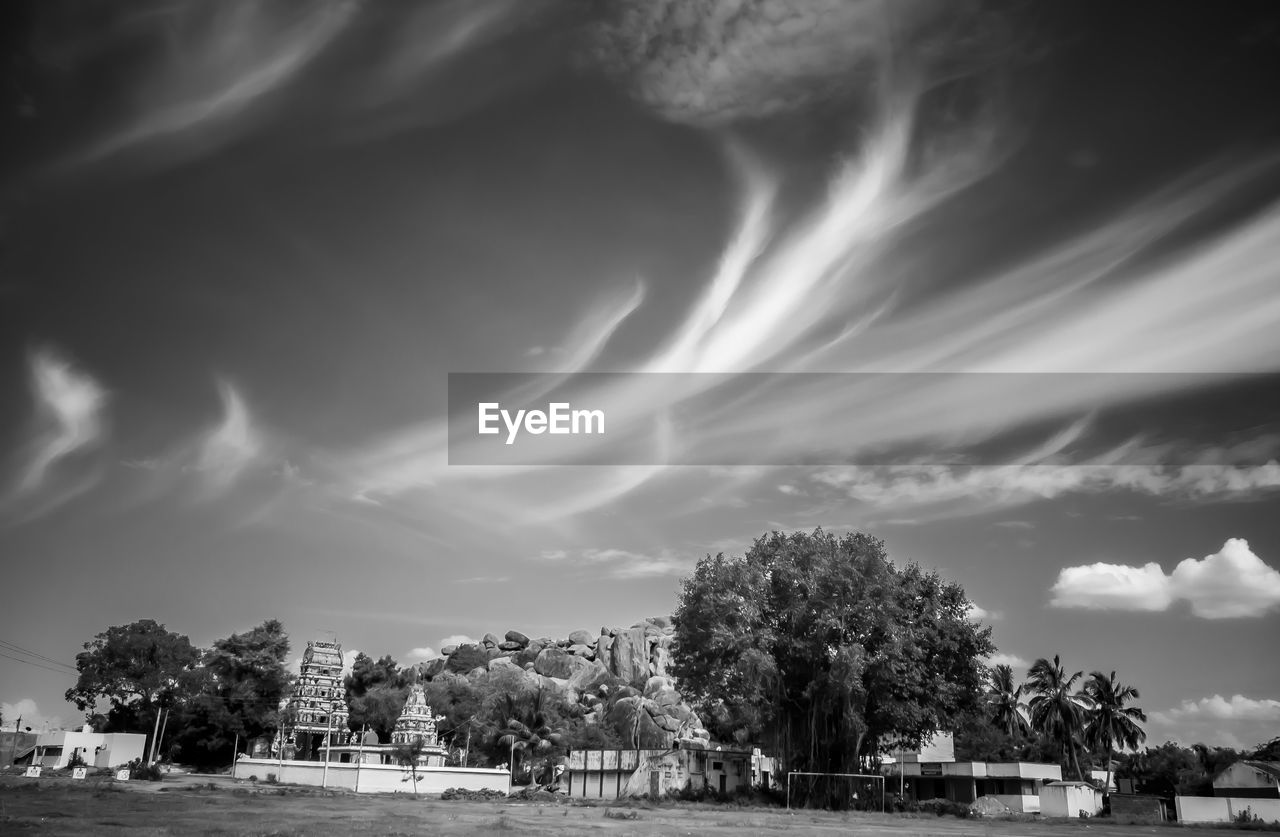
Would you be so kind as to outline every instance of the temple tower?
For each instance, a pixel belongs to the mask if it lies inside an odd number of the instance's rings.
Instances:
[[[326,736],[330,745],[335,746],[346,740],[349,733],[347,726],[348,716],[343,679],[343,664],[342,651],[340,643],[315,640],[308,643],[303,656],[299,678],[285,706],[285,715],[290,741],[295,745],[298,759],[318,758],[325,745]]]

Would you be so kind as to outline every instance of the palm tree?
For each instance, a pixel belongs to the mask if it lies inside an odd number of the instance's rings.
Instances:
[[[1029,731],[1029,725],[1024,713],[1028,706],[1020,700],[1024,692],[1024,686],[1015,684],[1012,668],[1006,664],[1001,664],[990,669],[986,701],[990,714],[990,719],[993,725],[1011,737],[1016,737]]]
[[[1051,662],[1044,658],[1037,659],[1028,672],[1028,692],[1034,694],[1029,703],[1031,728],[1058,742],[1080,781],[1085,781],[1075,751],[1084,730],[1089,699],[1082,694],[1073,692],[1073,688],[1084,673],[1078,671],[1068,677],[1057,656]]]
[[[500,731],[496,742],[499,746],[508,748],[512,759],[511,771],[514,778],[515,772],[514,756],[517,750],[529,754],[526,760],[531,780],[534,779],[534,756],[550,757],[563,750],[566,740],[561,734],[552,730],[546,690],[539,688],[536,692],[517,696],[509,693],[503,696],[503,712],[507,720]]]
[[[1084,686],[1084,691],[1093,707],[1085,731],[1086,740],[1092,748],[1103,750],[1107,759],[1107,776],[1104,791],[1111,786],[1111,755],[1114,747],[1136,749],[1146,738],[1145,732],[1137,723],[1146,721],[1146,716],[1139,707],[1125,705],[1141,696],[1136,688],[1119,684],[1114,670],[1109,677],[1095,670]]]

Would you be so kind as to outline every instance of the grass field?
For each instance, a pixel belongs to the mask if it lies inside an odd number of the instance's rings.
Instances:
[[[4,775],[0,780],[0,835],[226,835],[544,835],[556,837],[650,835],[899,835],[965,835],[1133,837],[1140,835],[1240,835],[1240,830],[1111,824],[1103,821],[997,821],[800,811],[704,804],[636,805],[447,801],[396,796],[368,796],[311,789],[238,785],[225,779],[209,782],[201,777],[171,777],[160,783],[116,783],[110,780],[32,779]]]

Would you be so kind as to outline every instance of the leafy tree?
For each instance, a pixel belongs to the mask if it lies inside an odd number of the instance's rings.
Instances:
[[[100,700],[107,700],[112,705],[107,717],[108,731],[144,731],[150,736],[161,705],[173,703],[189,692],[194,670],[200,659],[200,653],[185,636],[169,631],[153,620],[143,619],[128,625],[111,627],[83,646],[85,650],[77,655],[76,664],[79,674],[76,684],[65,692],[65,698],[92,717]]]
[[[344,678],[349,715],[348,724],[351,731],[359,731],[367,727],[377,732],[381,743],[389,742],[396,722],[401,714],[411,686],[410,671],[400,669],[394,659],[387,654],[376,661],[361,651],[353,663],[351,673]]]
[[[1267,742],[1259,744],[1250,755],[1251,758],[1262,761],[1280,761],[1280,737],[1276,737]]]
[[[236,755],[232,751],[237,740],[246,742],[274,731],[280,727],[280,705],[290,689],[291,677],[287,670],[290,642],[282,624],[276,620],[268,620],[249,631],[219,640],[204,654],[198,689],[180,710],[176,732],[175,750],[185,762],[201,765],[223,763]]]
[[[1138,689],[1118,683],[1114,670],[1109,676],[1094,670],[1082,689],[1092,705],[1084,731],[1086,741],[1091,748],[1102,753],[1107,761],[1107,775],[1105,789],[1110,787],[1112,771],[1112,752],[1116,747],[1134,749],[1145,741],[1146,735],[1139,723],[1146,723],[1146,716],[1139,707],[1126,705],[1140,697]]]
[[[860,761],[877,757],[893,739],[913,748],[940,729],[952,727],[962,712],[978,706],[984,671],[978,660],[991,653],[990,629],[971,624],[963,588],[911,564],[899,569],[888,558],[882,541],[860,533],[838,538],[819,529],[811,533],[773,533],[759,538],[743,558],[706,557],[685,584],[673,621],[680,637],[672,655],[672,669],[686,695],[715,726],[717,735],[764,742],[781,754],[786,768],[827,772],[860,772]]]
[[[1029,672],[1028,688],[1033,695],[1029,703],[1031,727],[1055,741],[1081,781],[1083,776],[1076,750],[1084,731],[1087,700],[1083,695],[1072,691],[1083,672],[1076,672],[1068,677],[1061,663],[1057,654],[1051,663],[1045,658],[1036,659]]]
[[[1020,737],[1030,731],[1030,725],[1024,713],[1029,708],[1021,699],[1024,692],[1024,685],[1015,684],[1011,666],[1003,663],[990,669],[986,700],[991,722],[995,727],[1010,737]]]
[[[411,742],[398,744],[393,747],[391,753],[397,764],[409,768],[411,781],[412,779],[414,798],[418,796],[417,788],[418,779],[416,769],[426,746],[424,739],[420,736],[415,736]]]

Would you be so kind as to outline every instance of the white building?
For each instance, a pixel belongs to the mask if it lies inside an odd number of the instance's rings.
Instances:
[[[905,800],[922,801],[941,799],[967,804],[983,796],[992,796],[1015,812],[1036,813],[1041,811],[1041,789],[1048,783],[1062,780],[1060,765],[1028,762],[957,762],[954,753],[954,740],[951,733],[940,733],[917,751],[900,753],[885,760],[883,772],[886,777],[886,794],[890,796],[900,792]]]
[[[66,767],[73,754],[78,754],[87,766],[113,768],[144,757],[146,735],[134,733],[97,733],[90,731],[62,731],[42,733],[36,739],[35,748],[31,756],[33,765],[54,769]]]

